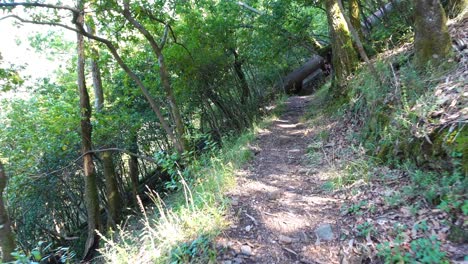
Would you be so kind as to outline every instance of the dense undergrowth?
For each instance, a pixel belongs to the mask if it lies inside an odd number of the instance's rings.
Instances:
[[[240,135],[224,141],[223,147],[219,149],[215,147],[200,157],[192,159],[190,164],[182,171],[174,169],[175,177],[176,192],[163,199],[155,192],[148,189],[148,193],[153,203],[146,207],[140,202],[141,215],[135,216],[129,216],[123,225],[114,232],[108,235],[102,235],[105,242],[100,250],[101,255],[94,260],[110,263],[206,263],[215,261],[216,253],[212,241],[227,224],[225,216],[230,201],[223,194],[235,185],[235,171],[251,159],[253,155],[248,143],[254,139],[259,128],[265,127],[282,111],[284,98],[280,98],[277,102],[273,111],[268,117],[257,123]]]

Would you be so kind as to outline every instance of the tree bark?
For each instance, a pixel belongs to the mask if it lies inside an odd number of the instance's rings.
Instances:
[[[0,246],[2,253],[2,260],[4,263],[9,262],[15,260],[11,254],[16,248],[14,236],[12,232],[10,219],[7,212],[3,198],[3,192],[6,186],[7,178],[2,162],[0,160]]]
[[[344,93],[344,88],[346,85],[346,79],[356,67],[358,62],[356,52],[354,49],[349,29],[342,13],[339,7],[337,0],[326,0],[325,2],[330,33],[330,37],[332,50],[332,63],[334,76],[331,94],[333,98],[341,97]]]
[[[134,156],[130,156],[129,160],[128,161],[129,173],[129,177],[131,181],[133,203],[137,206],[137,197],[138,193],[137,189],[139,182],[139,173],[138,162],[138,158]],[[133,139],[130,147],[130,151],[134,153],[138,153],[138,145],[137,141],[138,139],[136,135],[135,135]]]
[[[84,35],[77,33],[77,52],[78,56],[77,67],[77,76],[80,99],[81,127],[81,135],[84,171],[85,191],[85,201],[87,212],[88,233],[84,253],[84,261],[90,261],[99,245],[99,237],[95,230],[99,228],[100,224],[99,211],[99,202],[96,175],[94,166],[93,157],[91,153],[88,152],[92,150],[92,140],[91,107],[90,100],[85,81],[85,66],[84,43]],[[77,25],[83,27],[84,19],[83,12],[80,12],[76,21]],[[78,3],[78,8],[82,10],[84,3],[80,0]]]
[[[311,74],[323,67],[325,61],[320,55],[315,55],[310,59],[303,65],[299,68],[289,74],[285,77],[284,84],[284,89],[286,93],[299,93],[302,88],[302,84],[303,80],[307,78]]]
[[[92,46],[91,49],[91,67],[93,84],[95,99],[95,106],[96,112],[100,112],[102,110],[104,102],[104,96],[102,82],[101,73],[100,68],[98,63],[99,53],[96,47]],[[89,32],[94,35],[95,33],[95,27],[94,23],[90,17],[91,22],[87,23],[87,27]]]
[[[344,8],[341,0],[337,0],[339,6],[348,27],[351,33],[359,53],[361,57],[365,62],[374,78],[377,82],[383,83],[377,71],[376,70],[372,61],[370,61],[365,51],[358,32],[357,31],[354,27],[353,23],[350,20],[346,15],[344,11]]]
[[[415,65],[420,68],[424,67],[429,63],[433,63],[434,65],[438,65],[446,60],[450,56],[452,47],[450,37],[446,23],[447,19],[445,13],[439,0],[415,0],[414,5],[415,15],[415,38],[414,42],[415,50]]]
[[[114,164],[111,151],[107,151],[100,154],[103,162],[104,175],[107,195],[108,211],[107,224],[107,228],[115,228],[116,224],[120,221],[121,204],[122,200],[119,191],[117,181],[116,179],[117,175],[115,171]]]
[[[350,22],[357,33],[360,39],[363,39],[363,35],[361,23],[360,10],[359,0],[349,0],[349,14]]]

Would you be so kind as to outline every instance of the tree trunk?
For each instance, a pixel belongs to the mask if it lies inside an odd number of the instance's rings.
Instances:
[[[360,9],[359,0],[349,0],[349,14],[350,22],[356,31],[360,39],[363,39],[362,27],[361,24]]]
[[[357,65],[358,60],[356,52],[354,49],[351,37],[347,24],[339,7],[337,0],[326,0],[325,2],[329,26],[332,51],[332,63],[334,76],[331,95],[336,98],[342,96],[344,93],[344,88],[346,85],[346,78],[350,75]]]
[[[78,55],[77,68],[79,94],[80,98],[81,128],[81,135],[83,159],[85,190],[85,201],[87,212],[88,235],[85,246],[84,257],[84,261],[90,261],[99,245],[99,237],[95,230],[99,228],[100,224],[99,211],[99,202],[96,175],[93,161],[93,157],[91,153],[88,152],[92,150],[92,136],[91,113],[91,109],[90,100],[85,81],[85,67],[84,44],[84,40],[83,35],[77,33],[77,51]],[[76,23],[83,27],[84,20],[83,13],[80,13]],[[78,8],[82,9],[84,4],[83,1],[78,1]]]
[[[234,48],[230,49],[234,56],[234,70],[240,82],[241,88],[241,103],[244,104],[246,103],[251,95],[250,94],[250,90],[244,73],[242,69],[242,62],[243,61],[239,60],[239,56],[237,52]]]
[[[415,38],[414,42],[415,50],[415,63],[417,67],[422,68],[430,62],[437,65],[446,60],[450,56],[452,47],[450,37],[446,23],[447,21],[445,13],[439,0],[415,0],[414,5],[415,15]]]
[[[102,82],[101,73],[98,62],[99,54],[98,50],[94,47],[92,45],[91,50],[91,67],[93,84],[95,99],[95,106],[96,112],[100,112],[102,110],[104,102],[104,95],[102,86]],[[91,20],[88,24],[87,22],[87,27],[89,32],[94,35],[95,34],[95,30],[94,21]]]
[[[168,99],[172,116],[173,117],[176,128],[177,139],[179,143],[178,147],[180,153],[181,153],[187,150],[188,145],[186,141],[185,134],[185,126],[183,125],[183,121],[181,117],[180,111],[175,98],[172,88],[168,71],[165,63],[164,58],[161,50],[158,55],[158,60],[160,76],[166,95],[167,100]]]
[[[286,93],[296,93],[300,92],[302,88],[302,84],[303,80],[307,78],[311,74],[323,67],[325,61],[321,56],[315,55],[310,59],[303,65],[299,68],[292,72],[287,75],[284,80],[284,89]]]
[[[108,213],[106,227],[109,228],[114,228],[120,219],[121,196],[118,188],[117,175],[115,172],[115,167],[111,151],[101,153],[101,158],[103,162],[103,167],[107,198],[108,209]],[[94,93],[95,91],[95,104],[96,112],[101,112],[104,104],[104,99],[100,68],[98,63],[99,53],[97,49],[91,46],[92,57],[91,60],[91,65]],[[95,34],[94,22],[91,20],[87,25],[90,33]]]
[[[359,34],[354,27],[353,23],[350,20],[346,15],[344,11],[344,8],[341,0],[337,0],[339,6],[348,27],[352,35],[358,51],[360,56],[364,60],[375,80],[380,83],[383,84],[383,82],[380,77],[374,66],[373,62],[369,60],[369,59],[365,51],[362,43]]]
[[[118,188],[117,180],[116,179],[117,175],[115,172],[114,164],[112,156],[112,152],[108,151],[102,153],[101,157],[103,162],[105,183],[106,187],[107,195],[108,211],[107,224],[107,228],[115,228],[120,219],[121,205],[122,200]]]
[[[137,189],[139,182],[139,173],[138,162],[138,158],[134,156],[130,156],[129,160],[128,161],[129,173],[129,177],[131,181],[132,192],[133,200],[134,205],[137,205],[137,197],[138,193]],[[130,151],[138,154],[138,149],[137,136],[135,135],[132,141],[132,145],[130,147]]]
[[[3,165],[0,160],[0,246],[2,253],[2,260],[4,263],[9,262],[15,260],[11,254],[15,249],[15,241],[14,236],[11,229],[11,223],[4,203],[3,196],[3,192],[6,186],[7,180],[6,174]]]

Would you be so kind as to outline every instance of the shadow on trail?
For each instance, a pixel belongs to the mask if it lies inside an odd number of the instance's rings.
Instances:
[[[311,168],[308,164],[307,150],[310,143],[320,132],[308,127],[300,121],[308,106],[313,103],[313,97],[308,96],[296,97],[288,99],[285,113],[268,128],[261,132],[255,143],[259,147],[260,151],[246,169],[240,172],[237,188],[230,193],[233,200],[232,209],[232,224],[230,228],[224,231],[220,239],[226,243],[227,247],[219,257],[219,263],[337,263],[339,248],[338,242],[339,232],[336,221],[339,213],[341,202],[328,196],[321,187],[324,181],[314,176],[316,172],[329,169],[324,161],[319,167]]]

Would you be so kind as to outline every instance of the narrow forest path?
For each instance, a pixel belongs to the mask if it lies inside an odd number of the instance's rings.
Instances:
[[[307,155],[309,144],[318,136],[319,130],[324,128],[323,124],[317,124],[318,128],[308,126],[300,121],[308,108],[314,105],[314,96],[297,96],[287,99],[285,112],[266,129],[262,130],[254,143],[257,149],[254,159],[244,170],[239,172],[238,187],[229,194],[232,199],[231,217],[232,225],[222,233],[218,241],[224,248],[218,259],[220,263],[338,263],[340,247],[338,242],[339,236],[338,219],[342,202],[332,197],[322,188],[323,182],[319,172],[328,170],[327,166],[333,166],[324,160],[317,162],[312,166]]]

